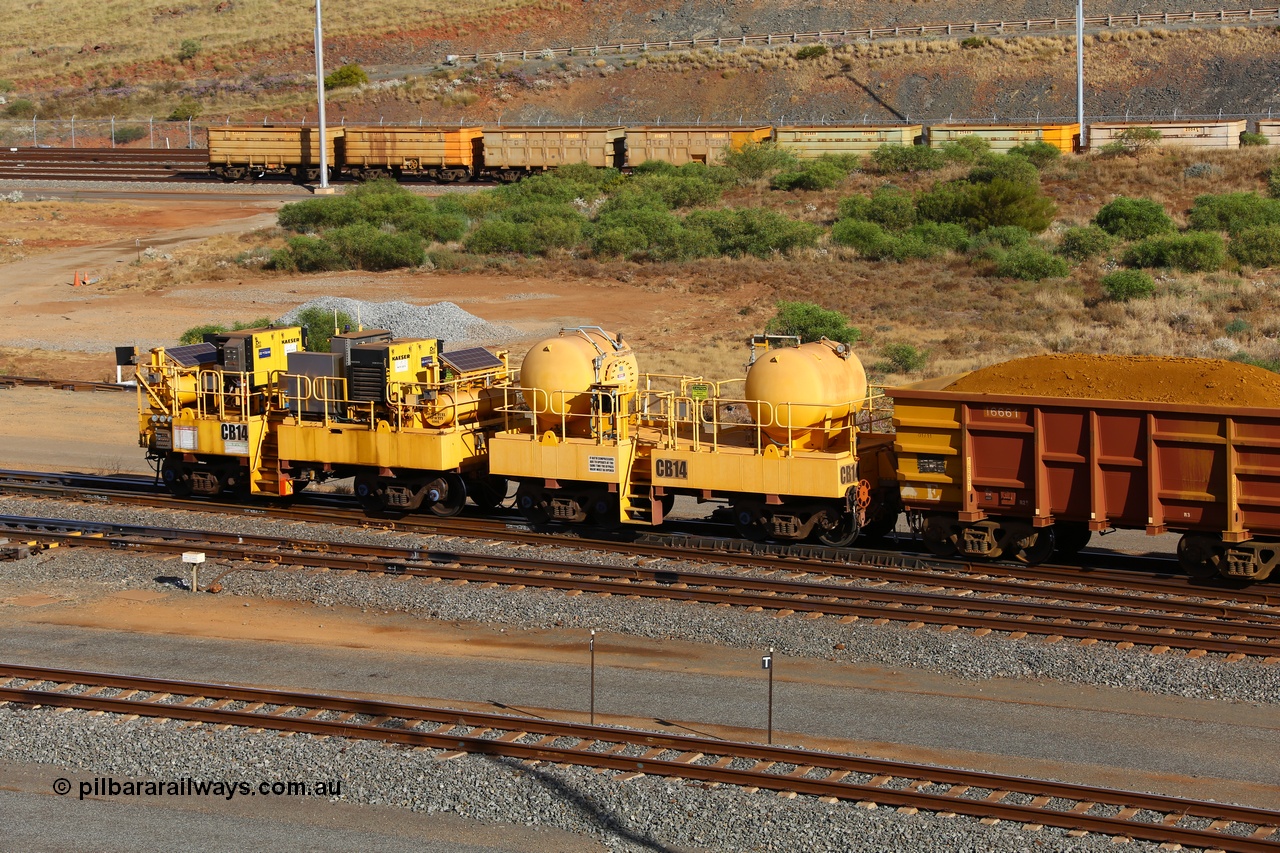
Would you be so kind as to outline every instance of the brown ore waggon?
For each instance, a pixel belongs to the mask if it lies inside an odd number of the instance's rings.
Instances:
[[[1124,359],[1100,356],[1046,356],[997,365],[995,377],[976,374],[885,390],[894,399],[898,477],[903,506],[931,553],[1041,562],[1054,552],[1073,553],[1085,546],[1094,530],[1137,529],[1152,534],[1181,533],[1177,557],[1188,574],[1250,580],[1267,579],[1280,559],[1280,379],[1258,368],[1207,359]],[[1163,370],[1163,386],[1135,390],[1149,370]]]

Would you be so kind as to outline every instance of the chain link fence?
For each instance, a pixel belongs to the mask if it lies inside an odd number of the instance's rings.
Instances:
[[[0,121],[0,147],[203,149],[207,148],[208,139],[206,125],[188,121],[173,121],[151,118],[113,118],[100,119],[50,119],[8,120]]]

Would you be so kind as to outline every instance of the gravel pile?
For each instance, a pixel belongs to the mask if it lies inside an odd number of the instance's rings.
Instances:
[[[411,614],[419,618],[457,620],[524,628],[607,629],[616,634],[714,644],[738,649],[776,648],[778,655],[921,669],[967,679],[1032,678],[1195,698],[1280,704],[1280,667],[1252,658],[1230,663],[1221,653],[1193,659],[1175,652],[1154,656],[1140,647],[1122,651],[1105,642],[1084,648],[1070,641],[1047,645],[1035,635],[1012,641],[1002,631],[979,637],[968,631],[909,630],[900,622],[877,626],[866,620],[844,624],[835,619],[777,619],[739,609],[702,607],[659,601],[565,595],[554,592],[388,581],[368,576],[241,571],[224,579],[225,594],[275,598]],[[0,577],[16,571],[25,579],[55,584],[70,577],[154,589],[154,576],[174,573],[170,563],[159,573],[145,559],[89,552],[66,551],[0,567]],[[195,513],[164,512],[46,501],[6,500],[7,514],[91,519],[126,524],[154,524],[252,534],[279,533],[273,523]],[[427,536],[398,536],[393,543],[399,547],[527,556],[532,549]],[[386,533],[310,525],[307,534],[317,541],[387,543]],[[610,565],[631,565],[627,556],[543,548],[537,555]]]
[[[278,325],[294,324],[302,311],[318,308],[330,313],[337,311],[347,314],[354,322],[358,319],[365,329],[388,329],[398,338],[439,338],[449,342],[461,341],[474,342],[504,340],[519,336],[519,332],[508,326],[491,324],[473,315],[451,302],[443,301],[427,306],[417,306],[402,302],[368,302],[342,297],[323,296],[308,301],[277,320]]]
[[[152,720],[123,721],[118,715],[58,714],[0,707],[0,760],[69,766],[83,771],[71,784],[74,797],[80,780],[106,776],[121,782],[146,778],[162,782],[192,779],[244,782],[342,782],[341,802],[393,806],[425,813],[450,813],[479,821],[552,827],[598,838],[612,851],[694,850],[829,851],[1024,851],[1034,849],[1115,850],[1111,838],[1093,835],[1075,839],[1052,827],[1033,833],[1007,822],[989,828],[968,816],[940,820],[927,813],[903,815],[890,808],[866,810],[850,802],[827,804],[805,795],[789,800],[764,791],[752,795],[737,787],[706,788],[702,784],[647,777],[625,783],[587,769],[472,756],[438,762],[434,751],[411,751],[371,742],[247,732],[243,729],[180,728],[178,723]],[[1156,853],[1157,844],[1136,842],[1124,848],[1132,853]]]

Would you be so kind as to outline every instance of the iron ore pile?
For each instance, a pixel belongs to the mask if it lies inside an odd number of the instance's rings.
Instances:
[[[1218,406],[1271,408],[1280,406],[1280,375],[1252,365],[1216,359],[1078,354],[1050,354],[1014,360],[978,370],[964,376],[946,387],[946,391]]]

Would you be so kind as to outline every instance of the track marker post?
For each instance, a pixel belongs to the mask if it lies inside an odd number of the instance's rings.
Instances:
[[[770,647],[767,654],[762,657],[761,665],[763,669],[768,671],[768,705],[767,728],[767,744],[772,745],[773,696],[773,657],[774,649]]]
[[[182,562],[191,566],[191,592],[195,593],[199,591],[198,582],[198,567],[205,562],[205,552],[188,551],[182,553]]]

